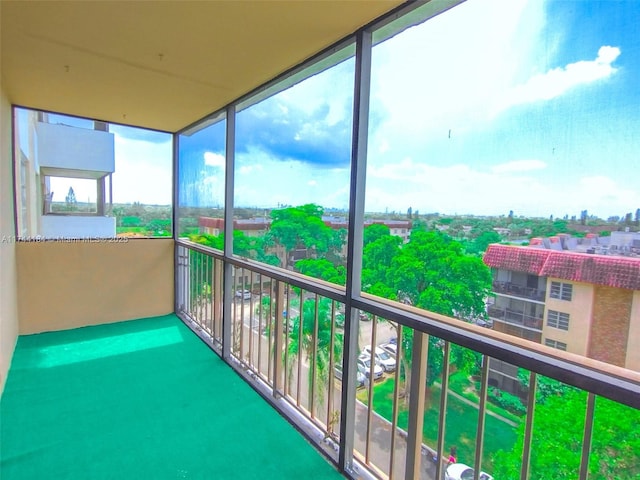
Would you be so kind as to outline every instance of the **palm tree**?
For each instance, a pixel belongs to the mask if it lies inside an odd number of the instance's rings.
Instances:
[[[302,314],[302,323],[299,316],[293,317],[290,323],[287,345],[282,359],[288,374],[289,381],[291,381],[293,370],[300,352],[304,352],[306,361],[308,365],[308,391],[313,393],[313,398],[309,397],[309,407],[311,411],[313,401],[317,405],[322,404],[332,373],[330,372],[331,366],[337,362],[341,361],[343,348],[343,334],[335,329],[335,312],[332,313],[331,301],[325,297],[320,299],[307,299],[303,301]],[[287,362],[287,357],[294,360]],[[331,354],[333,348],[333,359]]]

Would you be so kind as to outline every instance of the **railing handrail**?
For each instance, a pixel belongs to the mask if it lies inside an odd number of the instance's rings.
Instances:
[[[433,312],[402,304],[362,292],[350,302],[353,307],[430,335],[434,335],[444,340],[554,379],[640,410],[640,373],[578,355],[531,342],[511,335],[474,325]],[[255,261],[236,257],[227,258],[219,251],[181,239],[176,242],[176,248],[181,246],[195,250],[230,263],[239,268],[246,268],[340,302],[347,303],[346,292],[343,287]]]

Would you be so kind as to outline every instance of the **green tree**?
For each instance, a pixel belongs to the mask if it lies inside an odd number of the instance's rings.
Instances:
[[[307,204],[302,206],[279,209],[271,212],[272,223],[270,229],[269,236],[275,241],[284,247],[286,252],[286,263],[285,267],[289,266],[290,252],[297,248],[303,248],[320,258],[325,258],[328,253],[338,256],[345,238],[345,231],[336,231],[324,223],[322,219],[324,211],[322,207],[314,204]]]
[[[147,230],[154,236],[169,236],[171,232],[171,219],[160,219],[156,218],[147,223]]]
[[[586,405],[586,393],[572,388],[563,395],[553,395],[548,397],[545,402],[536,406],[534,421],[534,439],[530,467],[530,480],[555,479],[574,479],[579,471],[584,427],[584,422],[575,420],[585,417]],[[593,426],[591,451],[589,459],[589,478],[603,480],[640,480],[640,411],[603,398],[597,398]],[[525,423],[519,427],[517,441],[511,451],[500,451],[495,454],[493,474],[496,478],[519,478],[524,440]]]
[[[390,231],[389,227],[383,224],[373,224],[366,227],[363,232],[363,246],[365,247],[369,244],[377,240],[382,237],[390,236]]]
[[[393,258],[388,276],[389,283],[398,291],[404,292],[410,299],[412,304],[427,310],[469,321],[478,318],[486,318],[485,300],[491,294],[491,271],[479,258],[466,255],[460,243],[439,232],[413,232],[409,243],[400,249],[400,253]]]
[[[316,301],[312,299],[304,300],[301,310],[301,315],[291,318],[291,326],[286,346],[288,359],[295,359],[286,365],[290,381],[299,352],[303,352],[308,366],[308,392],[312,391],[311,385],[315,382],[314,398],[308,400],[316,402],[317,406],[323,401],[332,372],[330,372],[331,347],[333,342],[333,349],[334,361],[341,361],[343,346],[343,334],[333,329],[334,335],[332,343],[332,327],[331,304],[330,299],[322,298],[318,300],[316,313]],[[285,356],[283,351],[282,359],[284,364]]]
[[[273,265],[279,265],[279,260],[275,255],[268,253],[268,249],[270,240],[267,236],[257,237],[248,236],[239,230],[234,230],[233,235],[233,246],[234,254],[243,257],[255,259],[261,262]],[[194,242],[219,250],[224,250],[224,232],[217,236],[206,234],[193,234],[189,235],[189,239]]]
[[[491,272],[480,258],[466,255],[460,243],[439,232],[417,229],[412,232],[409,243],[402,245],[390,236],[381,236],[365,246],[363,261],[363,275],[364,290],[422,308],[434,312],[468,321],[478,318],[486,318],[485,300],[491,292]],[[427,386],[431,386],[441,375],[443,363],[442,343],[438,338],[430,337],[428,352],[428,370]],[[403,327],[402,336],[403,368],[405,383],[405,400],[409,401],[410,367],[413,342],[413,331]],[[470,350],[455,346],[452,350],[452,359],[457,369],[473,373],[479,363],[479,356]]]
[[[489,245],[493,243],[497,243],[501,241],[501,237],[496,231],[491,230],[482,232],[471,244],[467,249],[468,253],[473,253],[480,254],[486,251]]]
[[[125,216],[121,218],[121,226],[124,227],[136,227],[140,226],[141,220],[139,217],[135,216]]]
[[[541,404],[545,403],[548,398],[556,396],[562,396],[568,392],[575,390],[575,388],[557,380],[544,376],[538,374],[536,381],[536,401]],[[522,386],[528,391],[530,387],[529,380],[530,379],[529,370],[518,368],[518,378]]]
[[[400,246],[402,241],[399,237],[390,235],[387,227],[386,234],[382,234],[374,240],[365,243],[363,254],[363,263],[362,282],[366,290],[372,293],[371,286],[378,284],[378,290],[383,284],[390,288],[393,293],[393,286],[389,280],[389,273],[393,260],[400,252]],[[377,226],[373,225],[365,230],[365,238],[368,230]],[[375,238],[372,234],[369,238]],[[388,293],[385,297],[390,298]]]
[[[341,265],[336,266],[331,262],[323,258],[321,259],[305,259],[301,260],[296,263],[296,268],[300,273],[329,282],[340,285],[344,285],[346,282],[346,268]]]
[[[68,192],[68,193],[65,198],[66,208],[68,211],[72,211],[77,210],[77,202],[75,193],[73,189],[74,188],[70,186]]]

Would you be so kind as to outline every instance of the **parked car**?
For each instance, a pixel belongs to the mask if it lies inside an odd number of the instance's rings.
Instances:
[[[362,373],[359,368],[356,373],[356,387],[358,388],[364,386],[366,381],[366,377],[364,373]],[[342,380],[343,371],[342,370],[342,366],[337,364],[335,365],[334,366],[334,374],[337,379]]]
[[[375,360],[377,364],[381,366],[386,372],[390,372],[395,371],[396,367],[396,361],[394,357],[380,347],[376,347],[374,353]],[[371,355],[371,350],[370,346],[366,346],[363,350],[364,353]]]
[[[239,299],[247,300],[251,299],[251,292],[248,290],[239,290],[235,292],[235,297]]]
[[[445,472],[445,480],[474,480],[474,469],[465,464],[461,463],[455,463],[448,466]],[[479,476],[479,480],[495,480],[492,476],[482,471]]]
[[[368,354],[363,354],[358,357],[357,363],[358,369],[365,374],[368,379],[370,377],[371,365],[371,358]],[[373,367],[373,379],[376,380],[380,379],[382,377],[384,372],[381,366],[374,362]]]
[[[379,347],[384,350],[390,354],[395,358],[397,357],[397,344],[393,343],[384,343],[386,344],[381,344]]]

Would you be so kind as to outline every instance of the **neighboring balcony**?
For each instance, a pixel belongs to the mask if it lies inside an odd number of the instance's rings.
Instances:
[[[546,291],[520,285],[511,282],[497,281],[493,281],[493,291],[496,293],[508,295],[543,302],[545,298]]]
[[[507,308],[503,308],[495,306],[489,306],[487,312],[492,319],[513,325],[524,327],[542,332],[543,320],[543,316],[534,316],[528,315],[523,312]]]

